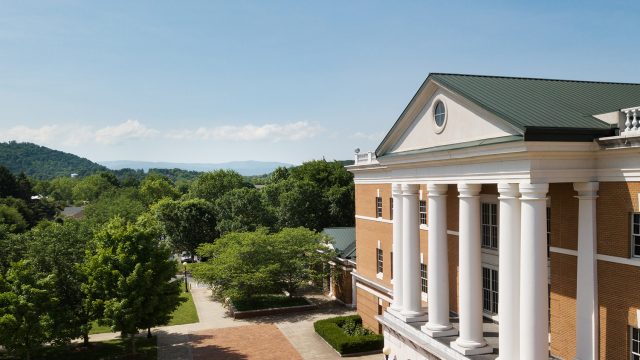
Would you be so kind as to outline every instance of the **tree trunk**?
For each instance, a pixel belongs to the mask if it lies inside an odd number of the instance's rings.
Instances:
[[[135,337],[135,334],[131,334],[130,336],[131,346],[131,355],[136,355]]]
[[[152,335],[150,327],[148,329],[147,338],[152,338]]]
[[[31,353],[29,349],[27,349],[25,354],[25,358],[26,360],[30,360],[31,358]]]
[[[83,342],[85,347],[88,347],[89,345],[89,336],[88,332],[85,332],[83,335]]]

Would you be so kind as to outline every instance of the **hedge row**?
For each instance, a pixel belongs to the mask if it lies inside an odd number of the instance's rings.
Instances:
[[[374,334],[361,336],[350,336],[345,333],[341,327],[349,318],[361,325],[362,321],[359,315],[353,315],[351,316],[345,316],[316,321],[314,324],[315,331],[331,346],[342,355],[373,351],[382,349],[384,344],[383,335]]]

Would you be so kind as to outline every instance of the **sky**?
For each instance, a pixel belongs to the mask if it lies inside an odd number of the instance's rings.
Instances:
[[[314,1],[115,1],[0,1],[0,141],[29,141],[96,160],[131,160],[208,163],[244,160],[279,161],[297,164],[310,159],[352,159],[354,149],[374,150],[430,72],[442,72],[640,83],[638,1]]]

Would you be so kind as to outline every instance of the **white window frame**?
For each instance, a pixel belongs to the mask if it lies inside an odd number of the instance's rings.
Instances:
[[[421,291],[424,295],[428,293],[428,275],[427,264],[421,262],[420,266],[421,284]]]
[[[630,231],[631,235],[631,258],[640,258],[640,254],[636,254],[636,249],[640,247],[640,212],[632,212],[631,215],[631,227]],[[634,229],[636,223],[635,221],[636,215],[638,218],[638,232],[635,232]]]
[[[419,215],[420,225],[426,225],[427,223],[427,204],[426,200],[419,200]]]
[[[499,226],[498,219],[499,219],[498,212],[498,203],[491,201],[482,201],[480,214],[481,218],[481,244],[482,248],[490,250],[497,251],[499,246],[499,242],[498,233]],[[485,209],[490,208],[491,210],[495,209],[495,219],[493,219],[494,214],[490,211],[490,213],[485,217]],[[489,245],[485,245],[485,228],[488,232],[489,236]],[[493,245],[493,239],[495,235],[495,248]]]
[[[382,279],[383,277],[383,272],[384,266],[383,268],[384,261],[383,256],[384,258],[384,253],[382,249],[378,246],[376,249],[376,266],[377,278]]]
[[[382,218],[383,216],[383,210],[382,197],[378,196],[377,195],[375,200],[376,202],[376,218]]]
[[[640,358],[640,328],[636,328],[632,326],[629,327],[630,345],[630,359],[633,360],[639,360]],[[634,345],[636,346],[634,351]]]
[[[498,279],[499,275],[498,270],[493,266],[488,266],[484,263],[482,266],[482,288],[483,292],[482,299],[482,305],[483,313],[487,315],[492,318],[498,315],[498,305],[499,299],[498,295],[499,287]],[[489,291],[489,304],[492,310],[485,309],[485,291]],[[489,288],[485,288],[485,270],[489,270]],[[494,290],[494,285],[498,286]]]

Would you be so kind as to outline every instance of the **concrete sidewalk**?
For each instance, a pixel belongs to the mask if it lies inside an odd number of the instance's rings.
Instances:
[[[263,324],[274,324],[304,360],[337,360],[342,359],[336,351],[314,332],[313,323],[318,320],[330,317],[354,314],[352,310],[328,302],[321,296],[315,297],[311,300],[319,304],[319,309],[307,312],[267,316],[257,318],[237,320],[232,318],[226,311],[222,304],[212,299],[210,290],[194,283],[191,292],[199,319],[199,323],[160,327],[152,329],[158,339],[158,360],[194,360],[194,354],[193,342],[197,338],[199,342],[212,342],[203,338],[206,334],[225,334],[211,331],[216,329],[235,328],[241,326]],[[114,339],[119,337],[118,332],[90,335],[90,341],[100,341]],[[364,360],[379,360],[383,358],[381,354],[353,358]],[[276,354],[278,349],[272,349]],[[237,357],[243,359],[247,357]]]

